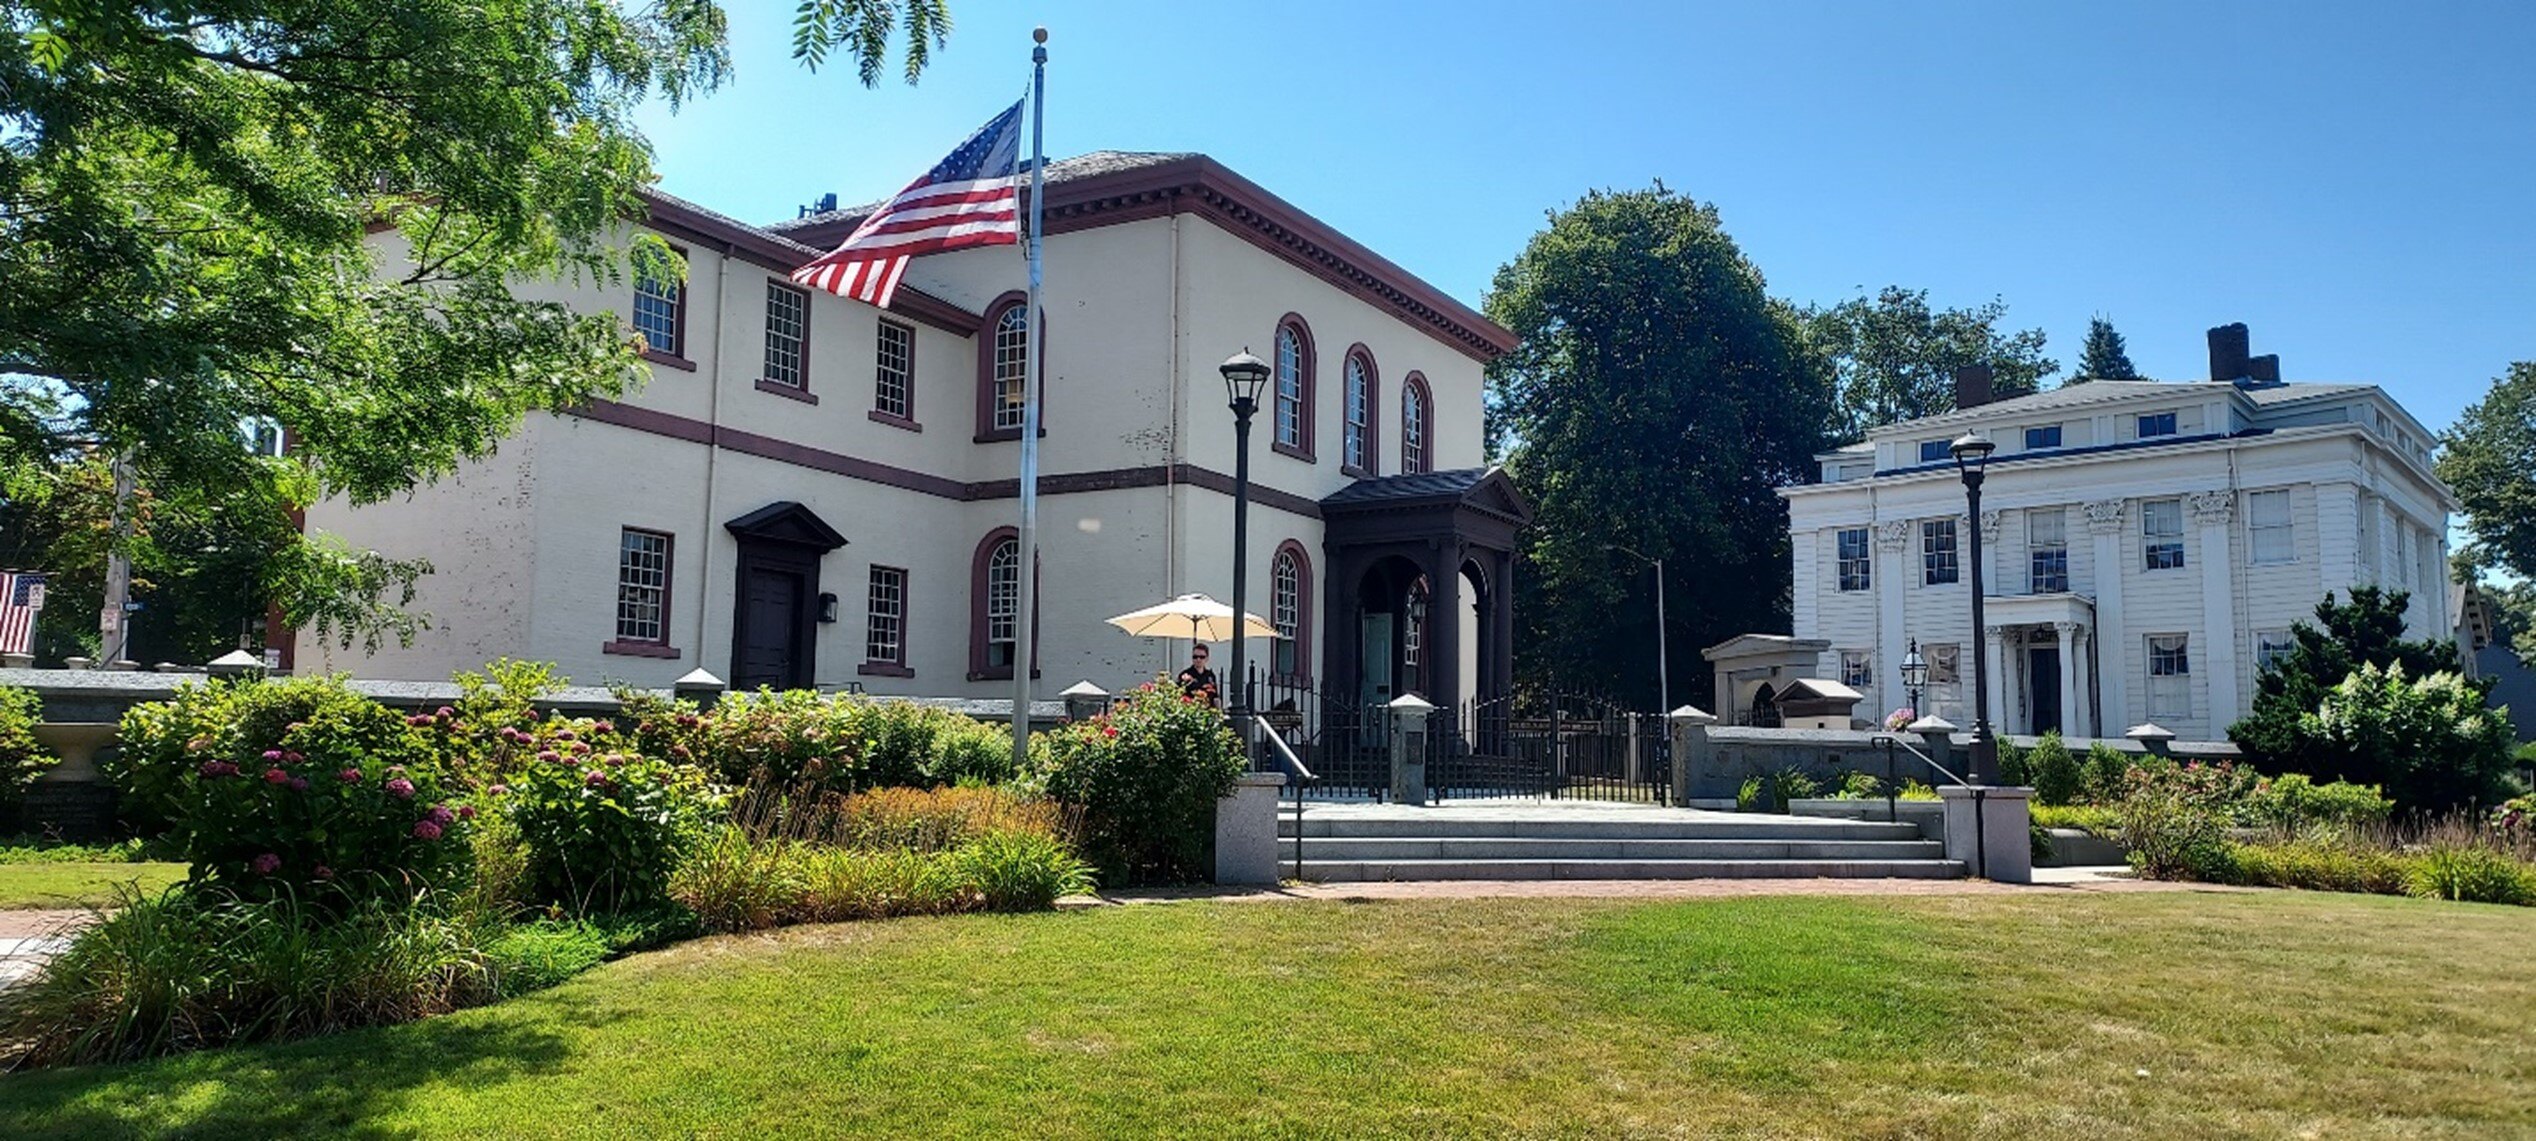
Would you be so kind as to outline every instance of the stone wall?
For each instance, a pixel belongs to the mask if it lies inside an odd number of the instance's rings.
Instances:
[[[1934,787],[1955,782],[1932,769],[1927,761],[1897,745],[1889,752],[1880,742],[1889,738],[1927,752],[1926,742],[1917,734],[1856,730],[1785,729],[1712,726],[1689,736],[1689,796],[1694,800],[1733,799],[1746,778],[1794,768],[1824,782],[1850,771],[1864,771],[1880,779],[1916,780]],[[2229,742],[2175,741],[2166,751],[2174,757],[2214,761],[2240,759],[2240,752]],[[1968,774],[1968,734],[1956,733],[1947,756],[1932,758],[1957,774]],[[2123,738],[2100,741],[2121,753],[2137,755],[2147,752],[2140,744]],[[2098,739],[2064,738],[2064,744],[2075,754],[2084,754]],[[2001,740],[2022,749],[2033,747],[2041,738],[2011,735]]]

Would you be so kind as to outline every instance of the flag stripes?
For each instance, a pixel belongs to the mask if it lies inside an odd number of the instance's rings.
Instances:
[[[911,258],[978,246],[1018,243],[1020,235],[1016,178],[1022,102],[1018,102],[981,128],[932,169],[866,217],[838,248],[794,270],[794,282],[887,308]]]

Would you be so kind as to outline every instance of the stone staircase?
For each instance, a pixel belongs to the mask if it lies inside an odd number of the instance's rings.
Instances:
[[[1552,801],[1423,807],[1374,804],[1307,804],[1299,823],[1290,805],[1279,817],[1281,873],[1294,875],[1298,826],[1301,833],[1301,878],[1320,881],[1769,878],[1964,878],[1964,863],[1944,858],[1942,842],[1924,837],[1915,824],[1734,813],[1644,806]]]

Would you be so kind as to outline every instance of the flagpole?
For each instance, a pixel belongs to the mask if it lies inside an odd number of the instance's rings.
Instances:
[[[1042,267],[1042,227],[1044,192],[1044,75],[1047,29],[1035,27],[1031,105],[1033,154],[1027,255],[1028,273],[1025,373],[1022,384],[1024,408],[1020,442],[1018,555],[1014,675],[1013,756],[1016,772],[1027,766],[1031,718],[1032,668],[1035,662],[1036,525],[1039,423],[1044,321],[1041,309]]]

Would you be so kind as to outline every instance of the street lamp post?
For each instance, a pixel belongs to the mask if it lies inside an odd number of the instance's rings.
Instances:
[[[1226,708],[1245,750],[1249,749],[1249,693],[1245,647],[1247,638],[1246,621],[1247,518],[1251,421],[1257,409],[1259,396],[1270,374],[1269,364],[1245,350],[1224,361],[1219,368],[1227,387],[1229,406],[1235,417],[1236,457],[1233,553],[1232,619],[1230,696]]]
[[[1659,712],[1670,711],[1669,662],[1665,610],[1665,587],[1662,558],[1652,558],[1625,546],[1613,544],[1608,548],[1634,557],[1652,565],[1655,579],[1655,599],[1659,678]]]
[[[1908,696],[1909,706],[1915,718],[1929,715],[1921,706],[1921,696],[1929,674],[1929,668],[1916,643],[1916,638],[1911,639],[1900,667],[1901,677]]]
[[[1974,651],[1975,708],[1970,745],[1973,783],[1984,786],[1998,779],[1996,742],[1987,716],[1989,687],[1984,589],[1984,559],[1981,543],[1981,490],[1986,462],[1996,446],[1991,441],[1969,432],[1950,443],[1950,450],[1966,486],[1968,505],[1972,635]]]

